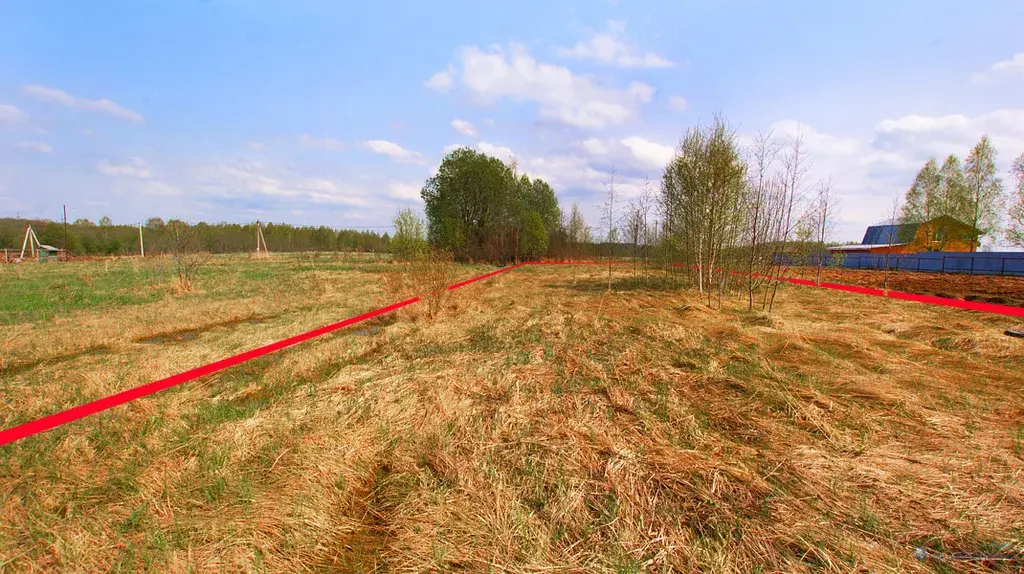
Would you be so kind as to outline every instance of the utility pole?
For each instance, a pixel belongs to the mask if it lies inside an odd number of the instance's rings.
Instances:
[[[138,225],[139,238],[140,252],[141,257],[145,257],[143,238],[142,224],[140,222]]]
[[[66,205],[62,205],[63,213],[64,235],[64,260],[68,261],[69,257],[68,242],[67,217],[66,210]]]

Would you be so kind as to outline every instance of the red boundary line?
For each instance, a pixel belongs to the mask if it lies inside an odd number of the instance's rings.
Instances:
[[[889,290],[878,289],[838,283],[822,282],[818,284],[812,280],[790,277],[782,277],[778,280],[798,285],[860,294],[916,302],[941,306],[1016,317],[1024,317],[1024,307],[1020,307],[948,298]],[[753,272],[754,277],[772,280],[774,278]],[[744,271],[729,271],[734,275],[749,275]],[[721,268],[717,272],[725,272]]]
[[[391,312],[418,302],[420,298],[414,297],[273,343],[168,377],[22,424],[0,431],[0,446],[31,436],[158,392],[260,357],[320,336]],[[447,289],[451,291],[478,281],[512,270],[523,265],[519,264],[501,269],[451,285]]]
[[[310,331],[131,389],[0,431],[0,446],[31,436],[161,391],[286,348],[419,302],[420,297],[414,297]],[[855,293],[1017,317],[1024,317],[1024,308],[923,295],[825,282],[818,284],[810,280],[795,278],[783,278],[787,283]],[[580,261],[576,262],[547,261],[519,263],[451,285],[447,289],[451,291],[526,265],[568,265],[572,264],[601,265],[612,263],[625,264],[629,262],[614,262]],[[746,275],[732,270],[732,274]]]

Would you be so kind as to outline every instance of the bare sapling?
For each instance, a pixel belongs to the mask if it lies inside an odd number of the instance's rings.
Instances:
[[[428,319],[436,318],[443,309],[450,295],[448,288],[455,280],[456,268],[452,254],[442,249],[430,247],[425,248],[407,255],[404,260],[398,262],[390,269],[382,274],[382,286],[389,302],[398,299],[403,300],[418,296],[426,305]]]
[[[618,242],[618,208],[617,204],[618,196],[615,181],[616,171],[614,167],[610,171],[609,182],[605,185],[606,189],[605,201],[602,207],[602,216],[601,223],[606,233],[605,238],[607,262],[607,289],[611,292],[612,282],[612,277],[613,255],[616,243]]]
[[[1013,182],[1008,213],[1008,227],[1006,233],[1006,241],[1019,248],[1024,248],[1024,154],[1022,154],[1012,162],[1010,173]]]
[[[632,271],[635,279],[637,272],[637,265],[644,232],[644,217],[643,210],[638,200],[634,199],[627,204],[624,229],[625,235],[631,249]]]
[[[780,151],[780,144],[772,138],[772,133],[765,134],[759,132],[755,138],[749,152],[749,178],[745,210],[747,218],[746,241],[748,248],[746,275],[748,303],[748,311],[753,310],[754,292],[764,281],[765,273],[770,272],[771,262],[765,252],[766,245],[770,247],[771,228],[778,202],[773,201],[776,197],[770,172]]]
[[[211,256],[209,252],[202,249],[201,238],[197,228],[179,220],[170,220],[167,225],[171,251],[177,274],[177,286],[181,292],[193,292],[195,279],[199,271],[209,260]]]
[[[802,134],[798,129],[797,134],[790,138],[789,149],[782,159],[783,167],[781,182],[783,186],[783,208],[778,215],[779,219],[776,241],[777,250],[773,257],[775,265],[773,281],[768,302],[768,312],[772,311],[779,284],[789,270],[790,262],[790,241],[798,223],[801,219],[800,206],[803,199],[803,182],[811,166],[803,145]]]
[[[893,200],[889,214],[889,218],[887,231],[885,235],[886,244],[885,261],[883,277],[883,291],[888,295],[891,262],[891,258],[894,246],[898,240],[898,227],[899,215],[902,210],[902,203],[898,197]]]
[[[651,209],[655,205],[656,199],[653,185],[649,178],[645,175],[641,194],[637,201],[637,206],[639,211],[642,245],[642,256],[644,276],[647,280],[649,270],[651,245],[655,242],[651,232]]]
[[[816,249],[815,259],[816,263],[816,284],[821,285],[821,277],[827,251],[826,247],[827,243],[831,238],[836,226],[836,214],[838,207],[838,197],[829,179],[818,184],[812,210],[814,225]]]

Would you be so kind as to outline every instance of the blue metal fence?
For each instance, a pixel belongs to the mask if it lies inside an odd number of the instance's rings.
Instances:
[[[1024,252],[926,252],[913,254],[848,254],[842,257],[842,267],[852,269],[885,269],[887,264],[889,269],[902,271],[1005,276],[1024,276]],[[787,257],[791,264],[814,266],[818,264],[818,256],[809,256],[799,260]],[[831,267],[836,265],[835,257],[830,254],[822,256],[825,266]]]

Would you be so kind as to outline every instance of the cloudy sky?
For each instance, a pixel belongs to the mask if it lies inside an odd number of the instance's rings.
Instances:
[[[135,222],[154,216],[213,221],[270,221],[337,226],[386,226],[398,206],[419,206],[418,190],[450,146],[468,145],[504,159],[514,154],[523,170],[552,182],[564,205],[577,200],[593,220],[609,170],[615,166],[625,194],[636,193],[645,174],[655,181],[685,129],[722,111],[744,139],[761,129],[783,137],[800,130],[812,155],[812,180],[829,177],[843,197],[838,239],[859,240],[865,226],[881,219],[928,155],[965,154],[984,132],[994,139],[1002,172],[1024,149],[1024,3],[1017,1],[946,2],[921,0],[844,2],[682,1],[483,2],[478,0],[369,2],[216,0],[64,2],[5,2],[0,23],[0,216],[60,217],[60,205],[67,203],[70,217]]]

